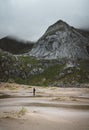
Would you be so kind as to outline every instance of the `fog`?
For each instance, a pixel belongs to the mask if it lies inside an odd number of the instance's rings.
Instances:
[[[89,0],[0,0],[0,38],[8,35],[12,35],[19,38],[26,40],[31,40],[35,41],[39,38],[40,38],[42,34],[43,34],[50,25],[61,19],[66,22],[70,25],[75,27],[77,28],[89,30]]]

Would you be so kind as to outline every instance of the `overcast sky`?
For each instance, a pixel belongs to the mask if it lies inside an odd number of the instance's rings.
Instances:
[[[50,25],[61,19],[64,21],[65,21],[72,26],[79,28],[85,29],[89,29],[89,0],[0,0],[0,38],[7,35],[13,35],[19,38],[26,40],[31,40],[35,41],[39,38],[40,38],[43,33],[45,32],[49,25]]]

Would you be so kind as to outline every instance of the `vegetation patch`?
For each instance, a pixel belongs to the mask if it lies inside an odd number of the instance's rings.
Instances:
[[[72,85],[89,83],[89,60],[83,61],[77,61],[75,66],[70,67],[66,67],[66,66],[68,63],[68,61],[65,61],[65,59],[62,60],[62,62],[58,60],[46,60],[40,59],[40,60],[36,58],[28,56],[21,55],[16,57],[8,53],[4,52],[0,50],[0,64],[1,62],[0,69],[0,81],[3,82],[15,83],[14,82],[21,84],[24,84],[40,86],[58,86],[67,85],[67,86],[71,84]]]

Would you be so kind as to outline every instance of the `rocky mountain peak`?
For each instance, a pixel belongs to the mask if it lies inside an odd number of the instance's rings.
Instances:
[[[89,54],[87,50],[87,46],[89,46],[89,39],[82,34],[76,29],[70,26],[65,22],[61,20],[58,21],[54,24],[50,26],[44,34],[38,41],[34,46],[30,53],[30,55],[35,57],[47,59],[64,59],[62,58],[71,59],[75,59],[73,60],[80,59],[89,59]]]
[[[70,26],[65,22],[61,20],[58,21],[49,27],[47,30],[48,31],[52,29],[58,30],[62,31],[60,30],[64,30]]]
[[[65,31],[71,28],[70,27],[66,22],[65,22],[61,20],[58,21],[52,25],[48,27],[48,28],[44,35],[42,36],[44,36],[54,33],[59,30],[60,31]]]

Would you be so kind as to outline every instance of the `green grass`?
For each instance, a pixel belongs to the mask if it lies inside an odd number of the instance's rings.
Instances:
[[[77,83],[89,83],[89,61],[78,61],[78,67],[64,69],[65,65],[65,58],[64,61],[63,59],[64,63],[59,63],[58,60],[39,60],[33,57],[27,56],[18,56],[19,61],[17,62],[15,59],[15,57],[7,55],[7,53],[4,53],[0,52],[0,58],[2,58],[2,56],[6,56],[6,61],[4,58],[5,65],[2,69],[1,67],[0,74],[1,78],[5,79],[5,81],[11,82],[15,82],[21,84],[35,85],[40,86],[48,86],[55,83],[59,84],[61,83],[65,84],[70,83],[70,84]],[[5,74],[3,72],[7,70],[13,70],[13,68],[18,70],[17,71],[25,72],[24,73],[26,74],[36,68],[41,68],[45,70],[41,73],[32,75],[26,78],[24,78],[19,75],[20,76],[11,75],[5,77]],[[62,76],[60,76],[60,73],[64,73],[64,75]],[[9,61],[8,64],[6,64],[7,60]],[[15,63],[17,63],[17,66],[14,66]],[[68,73],[69,70],[71,70],[71,73]]]
[[[27,64],[28,63],[33,65],[39,63],[39,59],[38,61],[36,58],[28,56],[18,56],[19,59],[22,63]]]
[[[83,83],[89,83],[88,74],[89,76],[88,65],[86,63],[84,64],[85,63],[80,63],[80,65],[78,66],[80,69],[75,68],[77,67],[65,69],[64,70],[65,64],[54,64],[50,66],[47,68],[46,69],[43,65],[42,67],[44,68],[44,72],[41,72],[43,73],[37,75],[33,75],[24,80],[25,79],[20,78],[20,77],[15,79],[15,83],[16,82],[20,84],[26,84],[40,86],[48,86],[55,83],[61,83],[65,84],[70,83],[70,84]],[[60,77],[59,74],[63,72],[64,74],[65,72],[64,76]],[[70,74],[66,72],[69,70],[71,70],[71,73]],[[51,60],[50,62],[52,62]],[[87,67],[85,66],[87,65]],[[24,70],[25,72],[25,69]]]
[[[27,110],[25,107],[22,107],[18,112],[18,116],[22,116],[26,114]]]

